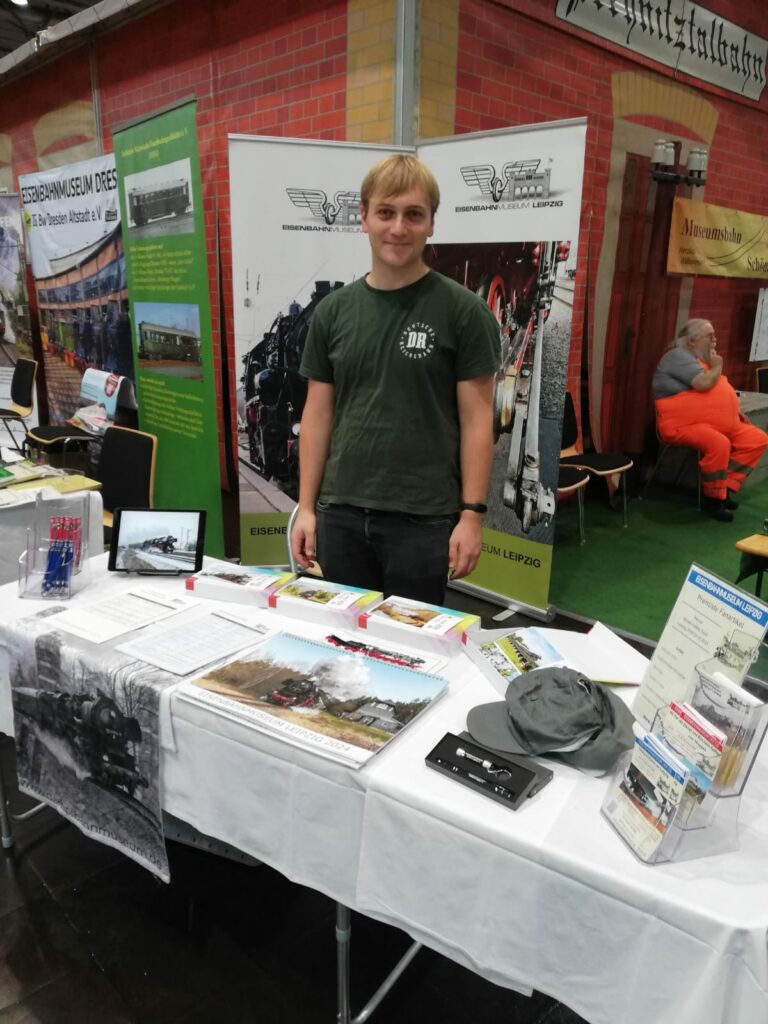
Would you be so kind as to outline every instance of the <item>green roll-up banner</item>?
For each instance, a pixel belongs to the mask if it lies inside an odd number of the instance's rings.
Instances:
[[[207,509],[206,554],[224,555],[222,521],[215,374],[212,352],[208,273],[194,101],[116,131],[113,137],[125,247],[141,429],[158,436],[155,484],[155,507]]]

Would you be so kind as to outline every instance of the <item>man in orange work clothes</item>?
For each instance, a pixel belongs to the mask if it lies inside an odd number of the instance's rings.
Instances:
[[[710,321],[694,319],[687,322],[678,333],[674,343],[659,362],[652,381],[652,391],[655,402],[659,435],[667,443],[691,446],[699,450],[704,510],[719,521],[730,522],[738,505],[735,495],[768,446],[768,435],[748,422],[739,411],[738,396],[722,372],[723,358],[717,353],[715,332]]]

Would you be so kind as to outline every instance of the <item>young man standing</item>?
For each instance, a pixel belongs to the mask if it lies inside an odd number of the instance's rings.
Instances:
[[[482,523],[493,452],[493,380],[500,354],[499,326],[485,303],[464,287],[427,268],[422,251],[433,232],[440,191],[429,169],[413,156],[393,155],[379,162],[366,174],[361,191],[362,226],[370,241],[372,262],[369,274],[324,299],[314,314],[300,370],[310,383],[300,431],[300,496],[291,545],[298,563],[306,568],[317,556],[326,579],[441,605],[449,572],[456,579],[472,572],[481,552]]]

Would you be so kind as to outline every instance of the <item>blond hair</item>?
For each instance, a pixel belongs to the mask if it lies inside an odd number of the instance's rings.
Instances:
[[[419,186],[426,195],[433,217],[437,210],[440,200],[440,191],[435,177],[426,165],[414,156],[405,154],[392,154],[378,162],[367,172],[361,187],[361,201],[363,209],[367,212],[371,197],[377,192],[386,198],[401,195]]]

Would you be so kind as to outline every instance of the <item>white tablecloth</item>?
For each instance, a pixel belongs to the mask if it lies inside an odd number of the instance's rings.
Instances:
[[[522,990],[534,988],[557,997],[594,1024],[767,1024],[768,1008],[768,766],[764,756],[754,770],[742,802],[739,852],[653,867],[638,862],[598,813],[607,782],[558,765],[553,782],[516,813],[485,799],[425,767],[424,756],[446,731],[461,732],[468,707],[496,695],[462,654],[444,671],[451,681],[449,691],[390,745],[357,772],[296,748],[172,696],[163,731],[163,808],[204,832],[267,862],[293,880],[317,889],[348,906],[402,928],[431,947],[497,983]],[[32,611],[32,602],[17,602],[14,588],[0,588],[0,616]],[[126,584],[125,578],[103,576],[77,600],[103,596]],[[0,731],[10,728],[8,687],[0,685]],[[302,632],[317,636],[320,627],[308,625]],[[162,581],[165,587],[182,587],[178,581]],[[296,620],[281,623],[296,631]]]

